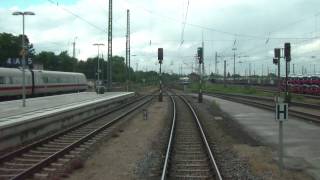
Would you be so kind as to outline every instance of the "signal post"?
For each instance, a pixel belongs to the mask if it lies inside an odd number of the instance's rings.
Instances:
[[[202,75],[201,66],[203,63],[203,47],[199,47],[197,50],[197,55],[199,62],[199,86],[198,101],[200,103],[202,103],[203,99],[202,84]]]
[[[162,102],[163,98],[162,85],[162,78],[161,67],[163,59],[163,48],[158,48],[158,53],[159,69],[159,91],[160,89],[159,96],[159,102]]]
[[[279,165],[280,173],[282,176],[283,172],[283,166],[284,168],[283,161],[283,122],[287,120],[288,120],[288,111],[290,100],[290,98],[288,88],[288,64],[290,63],[291,59],[291,48],[290,43],[285,43],[283,48],[275,48],[274,50],[274,54],[273,63],[278,66],[278,87],[279,93],[275,100],[276,101],[275,118],[279,123],[279,146],[278,150],[279,158]],[[286,62],[285,71],[286,75],[285,80],[285,102],[280,98],[281,94],[281,86],[280,65],[280,58],[284,58]],[[281,56],[281,49],[283,49],[283,56]]]

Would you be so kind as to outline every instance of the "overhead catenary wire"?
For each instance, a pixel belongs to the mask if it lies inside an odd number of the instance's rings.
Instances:
[[[223,34],[230,35],[230,36],[243,37],[258,39],[261,39],[265,41],[267,39],[271,40],[272,39],[287,39],[285,40],[294,39],[313,39],[316,37],[273,37],[266,35],[251,35],[242,33],[232,32],[227,31],[201,25],[192,23],[185,22],[185,25],[191,26],[197,28],[199,28],[205,30],[212,31]],[[175,22],[177,22],[181,23],[182,22],[177,19],[173,18],[172,17],[157,13],[153,11],[142,6],[135,5],[131,5],[133,6],[137,9],[141,9],[146,12],[152,15]],[[126,2],[130,4],[128,1],[129,0],[125,0]],[[274,32],[276,31],[271,31]],[[270,31],[269,34],[271,33]]]
[[[183,44],[184,40],[184,33],[187,20],[188,13],[189,7],[189,2],[190,4],[189,0],[188,0],[187,5],[185,16],[182,29],[181,37],[181,41],[180,46]]]
[[[96,25],[84,18],[68,9],[63,7],[64,6],[60,6],[59,3],[52,0],[46,0],[49,2],[65,11],[70,14],[86,23],[91,26],[100,31],[104,33],[108,33],[107,32],[104,28],[102,28]]]

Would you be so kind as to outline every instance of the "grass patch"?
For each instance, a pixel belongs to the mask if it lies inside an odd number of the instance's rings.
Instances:
[[[272,93],[261,91],[249,86],[239,86],[227,85],[225,88],[223,84],[207,84],[203,86],[204,91],[214,93],[225,93],[240,94],[244,94],[260,96],[269,96],[273,97],[274,95],[274,93]],[[194,83],[189,86],[189,89],[193,92],[198,92],[199,85],[197,84],[199,83]]]
[[[278,92],[266,92],[262,90],[249,86],[245,85],[236,85],[228,84],[225,88],[223,84],[219,84],[205,83],[207,84],[203,84],[203,90],[204,92],[213,93],[224,93],[249,95],[265,97],[274,97],[278,95]],[[298,102],[308,103],[313,104],[319,104],[320,106],[320,101],[317,99],[305,97],[303,95],[291,94],[291,101]],[[199,89],[199,84],[197,83],[193,83],[188,86],[188,91],[194,93],[198,93]],[[281,91],[281,97],[283,98],[285,97],[285,93]]]

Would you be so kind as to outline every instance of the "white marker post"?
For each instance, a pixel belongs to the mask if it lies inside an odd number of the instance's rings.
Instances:
[[[279,161],[280,173],[282,176],[283,172],[283,122],[288,120],[288,104],[286,103],[276,103],[276,111],[275,118],[278,122],[279,120]]]

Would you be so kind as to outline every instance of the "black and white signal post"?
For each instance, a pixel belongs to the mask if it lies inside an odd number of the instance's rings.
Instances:
[[[201,66],[203,62],[203,47],[198,47],[197,51],[197,55],[199,62],[199,91],[198,98],[198,102],[201,103],[203,99],[202,90],[202,75]]]
[[[163,59],[163,48],[158,48],[158,53],[159,69],[159,91],[160,89],[159,98],[159,102],[162,102],[163,97],[162,86],[162,78],[161,67]]]
[[[287,120],[288,120],[288,112],[290,100],[289,92],[288,87],[288,64],[290,63],[291,59],[291,50],[290,43],[285,43],[284,46],[283,50],[284,52],[282,57],[281,54],[281,48],[275,48],[274,50],[274,54],[273,63],[277,65],[278,65],[278,85],[279,93],[277,97],[276,98],[275,118],[279,123],[279,161],[280,173],[282,176],[283,170],[283,122]],[[285,70],[285,75],[286,73],[285,80],[285,101],[284,103],[281,97],[281,89],[283,89],[281,84],[280,67],[280,58],[284,58],[286,63]]]

